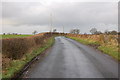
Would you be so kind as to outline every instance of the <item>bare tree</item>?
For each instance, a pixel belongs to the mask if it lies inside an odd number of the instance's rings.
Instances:
[[[97,31],[97,29],[95,28],[93,28],[89,31],[93,34],[95,34]]]
[[[73,34],[79,34],[80,32],[80,30],[78,29],[74,29],[70,30],[70,33]]]
[[[120,35],[120,32],[118,32],[118,35]]]
[[[33,31],[32,35],[33,33],[34,35],[39,32],[35,31],[37,30]]]
[[[106,34],[109,34],[109,31],[107,30],[106,29],[104,33]]]
[[[77,28],[75,32],[77,33],[75,34],[77,34],[81,33],[80,32],[79,28],[78,30]]]
[[[117,35],[118,33],[118,32],[114,30],[112,31],[111,32],[112,35]]]
[[[103,33],[101,31],[97,31],[93,34],[97,34],[98,35]]]
[[[69,33],[74,34],[74,30],[73,29],[69,31],[71,32]]]
[[[3,35],[6,35],[4,32]]]
[[[58,29],[53,29],[53,32],[56,32],[57,30]]]
[[[112,31],[105,30],[104,34],[105,33],[106,34],[117,35],[118,33],[118,32],[114,30]]]

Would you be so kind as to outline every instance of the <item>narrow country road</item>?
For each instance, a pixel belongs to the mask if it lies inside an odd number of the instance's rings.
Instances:
[[[55,38],[55,43],[52,48],[45,54],[47,54],[42,60],[38,60],[36,64],[34,64],[34,66],[30,68],[27,74],[27,77],[30,78],[117,78],[118,76],[118,63],[112,59],[112,58],[105,54],[104,54],[97,50],[85,45],[79,43],[75,41],[68,38],[67,38],[60,36]]]

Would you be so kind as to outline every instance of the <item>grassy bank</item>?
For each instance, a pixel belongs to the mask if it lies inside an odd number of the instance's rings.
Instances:
[[[48,38],[42,46],[38,46],[36,47],[32,50],[31,51],[30,53],[26,53],[21,59],[13,60],[11,60],[9,64],[11,65],[2,71],[3,75],[2,73],[2,78],[9,78],[13,76],[14,76],[14,74],[18,72],[23,68],[26,63],[32,60],[32,58],[33,58],[44,51],[51,46],[54,42],[54,37],[49,37],[51,38]]]
[[[13,38],[18,38],[31,36],[33,35],[0,35],[1,36],[0,39]]]
[[[120,52],[118,52],[119,47],[117,46],[119,45],[107,44],[103,44],[98,41],[91,39],[87,39],[83,38],[73,37],[67,36],[67,37],[75,40],[79,42],[87,45],[92,45],[90,46],[94,45],[93,46],[97,45],[98,47],[96,48],[98,49],[106,54],[110,55],[111,56],[115,59],[119,61],[120,61],[120,57],[118,57],[118,54],[120,54]],[[98,46],[98,45],[99,45],[100,46]]]

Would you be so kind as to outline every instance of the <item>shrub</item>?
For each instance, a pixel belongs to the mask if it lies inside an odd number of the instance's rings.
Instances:
[[[44,44],[45,40],[51,36],[50,33],[41,33],[43,34],[39,34],[31,37],[21,38],[16,38],[6,39],[2,39],[2,44],[1,43],[0,45],[2,45],[2,50],[2,54],[8,58],[13,59],[18,59],[22,58],[23,55],[27,53],[33,48],[36,46],[42,46]]]
[[[6,55],[8,58],[17,59],[21,58],[34,44],[32,40],[31,39],[23,38],[16,38],[12,39],[6,39],[2,41],[2,53]]]

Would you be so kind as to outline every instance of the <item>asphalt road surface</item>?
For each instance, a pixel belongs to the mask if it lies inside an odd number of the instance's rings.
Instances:
[[[28,70],[27,75],[28,78],[117,78],[118,76],[118,63],[109,56],[105,54],[104,54],[97,50],[89,46],[84,45],[77,42],[71,39],[60,36],[55,38],[55,43],[51,49],[45,54],[47,54],[42,60],[38,60],[36,64],[29,69],[31,70]]]

